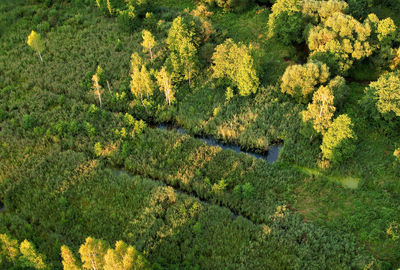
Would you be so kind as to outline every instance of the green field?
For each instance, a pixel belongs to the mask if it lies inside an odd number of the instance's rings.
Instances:
[[[13,258],[6,244],[0,241],[0,269],[63,269],[60,247],[66,244],[78,258],[79,248],[89,236],[104,240],[111,245],[121,239],[143,255],[152,269],[398,269],[400,265],[400,202],[399,159],[393,154],[400,142],[398,116],[394,113],[380,114],[375,106],[369,110],[366,90],[372,82],[398,69],[390,70],[387,60],[383,66],[379,42],[374,53],[354,63],[347,73],[330,75],[343,75],[348,89],[341,105],[336,106],[333,119],[345,114],[351,118],[357,139],[352,142],[353,150],[350,156],[337,163],[321,153],[324,135],[308,131],[300,115],[312,101],[302,102],[281,91],[282,77],[289,66],[304,62],[311,56],[305,40],[299,43],[287,43],[275,37],[268,37],[272,5],[258,1],[240,10],[223,9],[217,5],[207,6],[210,13],[205,19],[213,28],[209,37],[202,39],[197,48],[198,68],[189,85],[186,79],[173,79],[175,100],[169,107],[157,83],[158,72],[169,60],[172,49],[167,40],[175,18],[181,16],[190,21],[200,1],[155,0],[142,14],[136,7],[135,26],[127,30],[121,15],[107,13],[106,1],[81,1],[39,1],[5,0],[0,2],[0,201],[7,211],[0,212],[0,233],[22,242],[27,239],[43,257],[46,264],[45,268]],[[249,49],[259,81],[257,91],[243,97],[238,86],[227,78],[215,79],[212,56],[217,46],[229,38]],[[150,74],[153,94],[145,106],[131,90],[131,54],[138,53]],[[205,143],[201,137],[211,137],[222,143],[236,145],[242,149],[263,153],[276,143],[283,143],[277,162],[271,164],[261,159]],[[370,10],[383,19],[390,16],[395,23],[400,23],[396,9],[388,4],[371,1]],[[142,45],[142,29],[150,30],[156,41],[153,62]],[[100,65],[102,69],[102,108],[92,90],[92,77]],[[40,57],[26,42],[32,30],[40,34],[44,45]],[[159,123],[173,123],[189,132],[156,128]],[[394,49],[400,47],[400,31],[396,30],[396,39],[391,43]],[[124,10],[125,1],[110,1]],[[227,87],[233,88],[233,97],[227,98]],[[152,12],[155,19],[146,19],[145,12]]]

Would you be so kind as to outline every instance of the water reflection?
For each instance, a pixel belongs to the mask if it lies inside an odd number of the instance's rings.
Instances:
[[[237,153],[244,153],[257,158],[265,160],[270,163],[275,163],[278,159],[280,151],[284,144],[275,144],[269,146],[268,152],[264,153],[258,153],[251,151],[246,151],[242,150],[238,145],[227,144],[221,143],[217,141],[213,138],[209,137],[196,136],[196,138],[200,139],[207,144],[211,146],[218,146],[224,149],[229,149],[234,151]],[[160,129],[175,130],[181,134],[188,134],[190,133],[178,126],[171,124],[161,124],[156,127]]]

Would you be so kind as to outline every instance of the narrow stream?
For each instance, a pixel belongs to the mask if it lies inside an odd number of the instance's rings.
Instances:
[[[212,137],[194,136],[195,137],[202,140],[202,141],[211,146],[218,146],[224,149],[230,149],[238,153],[244,153],[256,158],[265,160],[269,163],[273,163],[277,161],[279,157],[279,153],[284,144],[274,144],[269,146],[268,152],[262,153],[258,153],[251,151],[245,151],[241,149],[238,145],[226,144],[219,142]],[[179,126],[172,124],[161,124],[155,127],[164,130],[175,130],[181,134],[191,134]]]

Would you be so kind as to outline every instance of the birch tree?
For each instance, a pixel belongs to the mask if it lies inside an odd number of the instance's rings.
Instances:
[[[158,72],[156,76],[160,91],[162,91],[164,94],[168,105],[171,105],[175,98],[174,96],[174,92],[172,84],[171,74],[166,70],[165,66],[163,66],[161,70]]]
[[[99,100],[100,108],[102,108],[102,104],[101,93],[104,91],[99,83],[99,77],[97,73],[95,73],[92,78],[93,85],[92,88],[96,97],[96,94]]]
[[[334,97],[331,89],[325,86],[321,86],[313,95],[313,102],[307,106],[307,110],[302,112],[303,121],[308,122],[306,121],[311,121],[315,130],[319,133],[323,134],[327,131],[331,124],[331,120],[336,109],[334,106]]]
[[[104,257],[109,247],[109,246],[105,241],[92,238],[93,237],[88,237],[83,245],[82,244],[79,250],[84,269],[98,270],[102,270],[104,267]]]
[[[143,41],[141,45],[143,46],[143,51],[146,52],[148,51],[150,58],[151,61],[153,61],[153,54],[152,50],[157,44],[152,34],[148,30],[144,30],[143,29],[142,34]]]
[[[37,52],[40,58],[41,62],[43,62],[43,59],[41,53],[44,49],[44,45],[42,40],[40,34],[39,34],[32,30],[31,34],[28,37],[27,43],[33,50]]]

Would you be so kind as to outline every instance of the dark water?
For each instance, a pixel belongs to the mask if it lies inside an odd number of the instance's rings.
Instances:
[[[6,209],[3,203],[3,202],[0,201],[0,212],[6,212]]]
[[[239,146],[230,144],[224,144],[219,142],[213,138],[207,137],[196,136],[196,138],[200,139],[207,144],[211,146],[218,146],[224,149],[229,149],[234,151],[237,153],[244,153],[249,155],[253,157],[265,160],[270,163],[273,163],[278,160],[280,150],[283,146],[283,144],[275,144],[269,146],[268,152],[264,153],[257,153],[252,151],[248,151],[242,150]],[[156,127],[160,129],[175,130],[181,134],[188,134],[190,133],[178,126],[170,124],[161,124]]]

